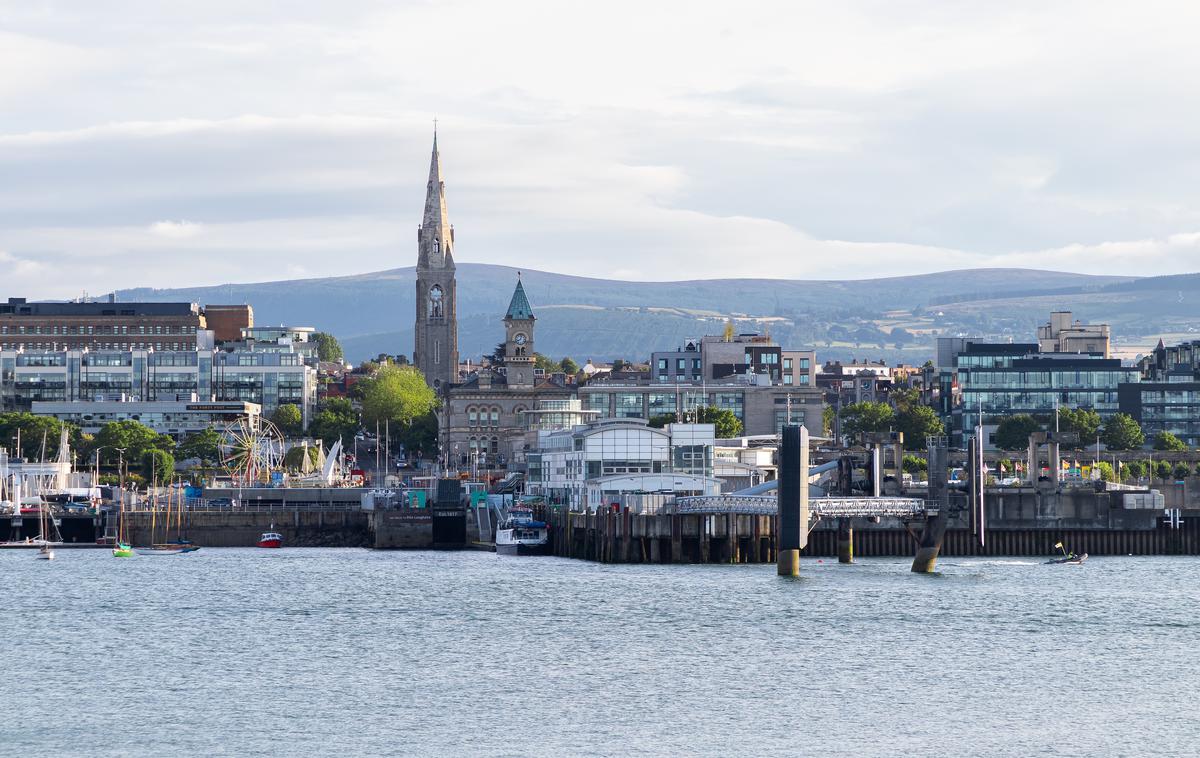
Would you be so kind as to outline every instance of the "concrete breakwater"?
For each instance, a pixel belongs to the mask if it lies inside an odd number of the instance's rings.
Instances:
[[[609,511],[579,514],[556,509],[543,515],[550,524],[555,556],[615,563],[774,563],[776,516],[740,514],[663,514],[647,515]],[[1055,544],[1061,542],[1070,550],[1098,555],[1200,555],[1200,518],[1185,520],[1178,528],[1152,523],[1146,529],[1064,527],[1000,528],[988,530],[985,546],[979,546],[968,528],[952,528],[947,531],[941,556],[1049,556],[1056,552]],[[903,527],[856,524],[853,535],[854,555],[861,557],[912,557],[916,552],[915,532]],[[834,524],[821,524],[810,533],[809,544],[801,554],[808,557],[836,557],[838,536]]]

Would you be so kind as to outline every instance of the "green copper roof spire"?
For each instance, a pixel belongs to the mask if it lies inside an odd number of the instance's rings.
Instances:
[[[518,320],[527,320],[535,318],[533,313],[518,272],[518,281],[508,308],[505,319]]]

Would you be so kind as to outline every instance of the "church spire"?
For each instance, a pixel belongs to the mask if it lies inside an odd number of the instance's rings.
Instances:
[[[449,222],[445,194],[445,185],[442,171],[435,127],[425,205],[422,223],[419,235],[419,265],[439,268],[453,268],[453,230]]]

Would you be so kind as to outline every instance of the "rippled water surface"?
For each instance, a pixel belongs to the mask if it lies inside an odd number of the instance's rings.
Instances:
[[[1200,753],[1200,725],[1194,700],[1200,684],[1200,561],[1186,558],[1095,558],[1082,567],[1040,565],[1028,560],[943,559],[938,576],[912,576],[904,560],[866,559],[851,567],[806,559],[800,580],[779,579],[771,566],[606,566],[554,558],[508,558],[482,553],[206,549],[192,555],[115,560],[105,551],[60,551],[54,563],[35,561],[30,552],[0,551],[0,571],[8,588],[0,619],[7,672],[0,688],[0,754],[7,755],[496,755],[1195,755]]]

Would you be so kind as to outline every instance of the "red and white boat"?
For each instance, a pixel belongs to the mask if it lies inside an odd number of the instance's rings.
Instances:
[[[273,531],[262,534],[257,544],[259,548],[282,548],[282,534]]]

